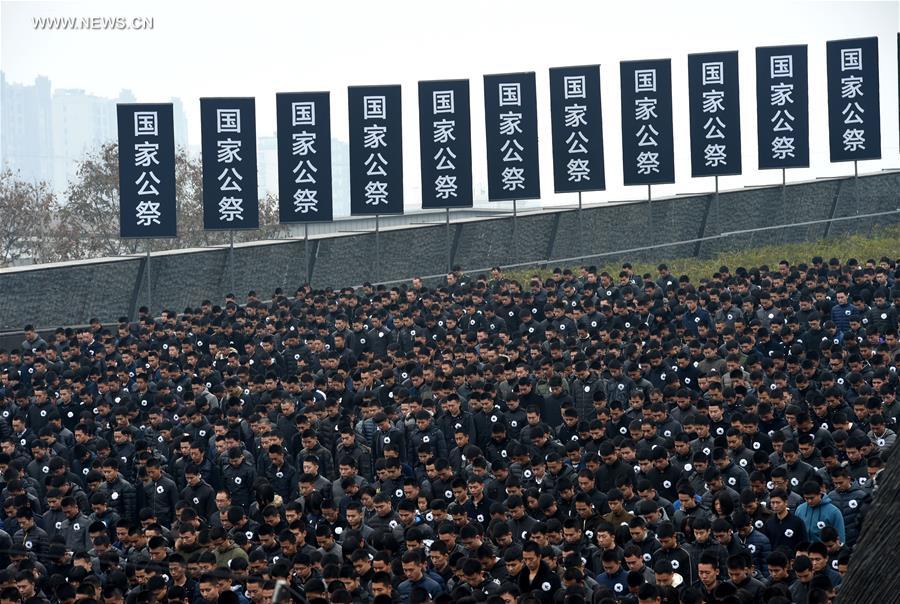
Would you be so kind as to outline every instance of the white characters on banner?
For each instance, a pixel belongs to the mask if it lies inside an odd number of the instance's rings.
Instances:
[[[158,139],[159,135],[158,111],[134,111],[134,136],[143,138],[134,144],[134,166],[142,170],[135,182],[138,187],[138,200],[136,206],[136,217],[137,225],[147,227],[160,224],[161,217],[158,186],[161,180],[154,174],[153,165],[159,165],[158,153],[160,144],[150,139]]]
[[[769,62],[770,79],[769,94],[770,117],[769,124],[775,136],[772,138],[770,151],[772,159],[781,160],[795,157],[796,147],[794,134],[797,110],[793,108],[795,103],[794,94],[795,83],[794,76],[793,55],[771,55]]]
[[[456,107],[454,90],[433,90],[432,95],[432,141],[439,145],[435,154],[432,158],[435,162],[435,168],[438,173],[433,184],[434,193],[437,199],[445,200],[458,197],[457,170],[455,160],[457,156],[453,149],[456,138]]]
[[[217,177],[221,196],[218,205],[218,215],[221,222],[232,222],[244,220],[243,176],[240,170],[242,140],[229,137],[221,138],[216,138],[216,162],[222,167]],[[216,112],[216,134],[241,134],[241,110],[236,108],[218,108]]]
[[[640,125],[634,135],[640,150],[635,159],[638,174],[645,175],[656,174],[660,173],[660,164],[658,148],[659,144],[658,140],[659,132],[655,125],[658,118],[657,109],[658,104],[657,79],[657,72],[655,68],[634,70],[634,91],[637,96],[634,101],[634,113],[635,119]]]
[[[701,112],[709,115],[704,122],[703,128],[706,144],[704,148],[704,164],[708,167],[716,167],[727,165],[726,124],[723,120],[723,115],[725,111],[725,90],[714,86],[725,86],[725,73],[723,61],[701,62],[701,84],[703,88],[701,92]]]
[[[517,134],[522,134],[521,123],[523,117],[522,108],[521,84],[517,82],[502,82],[498,84],[499,108],[510,107],[510,109],[499,114],[499,134],[506,139],[500,149],[503,153],[501,160],[504,165],[501,175],[502,188],[507,191],[514,192],[525,189],[525,171],[521,164],[524,160],[521,152],[524,148],[517,138]]]
[[[841,137],[844,151],[853,152],[866,149],[866,134],[864,126],[864,110],[860,105],[858,99],[863,96],[863,55],[862,48],[845,48],[840,51],[841,85],[841,98],[846,99],[846,103],[842,111],[843,123],[845,127]]]
[[[364,162],[367,176],[372,177],[367,182],[364,189],[365,195],[365,204],[374,206],[388,205],[388,185],[387,178],[381,179],[377,177],[387,177],[388,171],[388,162],[379,149],[387,149],[387,104],[385,95],[371,95],[363,97],[363,119],[368,122],[363,129],[364,134],[363,147],[370,150]]]
[[[578,182],[591,181],[591,165],[587,156],[589,137],[584,133],[584,129],[587,125],[586,117],[587,109],[585,102],[587,98],[586,79],[585,75],[572,75],[563,77],[563,96],[566,103],[564,107],[564,126],[570,131],[566,139],[568,160],[566,164],[568,182]]]
[[[292,128],[303,128],[299,130],[292,130],[291,137],[291,155],[296,158],[296,163],[292,171],[295,184],[299,185],[292,195],[294,211],[300,214],[318,213],[317,164],[317,133],[306,128],[316,128],[316,106],[314,101],[299,101],[291,103],[291,122]]]

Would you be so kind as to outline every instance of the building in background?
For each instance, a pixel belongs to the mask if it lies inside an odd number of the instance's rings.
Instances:
[[[92,95],[81,89],[52,89],[50,79],[40,76],[31,85],[9,84],[1,72],[2,78],[2,99],[0,103],[0,166],[18,170],[25,181],[48,181],[57,194],[64,195],[70,179],[75,175],[78,164],[88,152],[98,149],[102,144],[117,141],[116,104],[137,102],[131,90],[122,90],[116,99]],[[331,138],[334,217],[350,217],[349,146],[347,142]],[[277,139],[274,135],[259,137],[257,142],[258,162],[258,192],[261,199],[268,194],[278,197],[278,179]],[[178,98],[172,98],[176,149],[184,149],[194,157],[200,157],[200,144],[191,144],[188,137],[188,124],[183,102]],[[498,206],[486,202],[487,194],[483,179],[475,179],[475,206],[494,209]],[[416,189],[408,198],[416,201],[420,194]],[[520,209],[540,204],[520,202]],[[406,212],[418,212],[416,202]]]
[[[262,199],[270,194],[277,197],[278,189],[277,138],[274,135],[270,136],[258,136],[257,143],[258,181],[258,195]]]
[[[33,85],[11,84],[6,81],[5,74],[0,74],[2,85],[0,100],[0,164],[19,171],[22,178],[28,181],[48,181],[59,195],[64,193],[70,179],[75,175],[78,163],[88,152],[96,150],[103,144],[117,141],[116,104],[137,102],[130,90],[124,90],[114,99],[92,95],[81,89],[52,89],[50,79],[38,76]],[[187,119],[180,99],[172,97],[176,147],[189,148]]]
[[[55,191],[63,191],[71,177],[75,175],[78,162],[88,153],[97,149],[104,143],[116,140],[116,114],[115,101],[89,94],[81,89],[56,89],[52,97],[53,113],[53,135],[52,139],[54,159],[53,183]],[[127,91],[123,91],[124,98],[129,98]]]
[[[53,178],[54,165],[53,146],[53,126],[51,92],[51,84],[48,78],[41,76],[36,78],[34,84],[12,84],[7,81],[4,73],[0,72],[0,164],[3,168],[8,167],[20,173],[22,179],[29,181],[45,181],[50,182]]]
[[[174,138],[176,152],[181,149],[188,151],[190,150],[188,135],[188,124],[183,103],[179,98],[173,96],[170,100],[173,104]]]
[[[349,143],[332,138],[331,142],[332,150],[332,176],[333,198],[333,213],[335,218],[350,216],[350,188]]]

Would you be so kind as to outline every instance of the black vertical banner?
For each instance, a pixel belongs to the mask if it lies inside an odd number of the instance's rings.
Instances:
[[[276,98],[279,192],[279,223],[331,222],[333,218],[330,116],[330,99],[328,91],[305,93],[277,93]]]
[[[625,185],[645,185],[671,183],[675,182],[673,129],[671,59],[659,59],[655,60],[625,61],[620,63],[621,112],[622,126],[623,173]]]
[[[881,159],[881,150],[878,53],[878,41],[876,37],[828,41],[826,47],[830,157],[832,162]]]
[[[162,104],[117,104],[117,119],[119,156],[120,238],[168,238],[177,237],[174,132],[172,103]]]
[[[489,201],[536,199],[540,197],[540,186],[535,72],[524,73],[484,75],[484,91]]]
[[[422,209],[473,207],[472,176],[470,97],[468,80],[444,80],[440,81],[420,81],[418,85],[420,150],[422,187]]]
[[[738,51],[731,51],[688,55],[688,63],[691,163],[693,177],[731,175],[740,174],[742,169],[738,69]]]
[[[348,87],[350,147],[351,215],[403,214],[403,181],[401,107],[401,87],[397,85]]]
[[[203,222],[205,230],[240,230],[255,229],[259,227],[259,216],[255,114],[255,100],[251,98],[201,98],[201,113],[203,208]]]
[[[808,61],[806,44],[793,46],[759,47],[756,51],[757,131],[758,137],[758,163],[760,169],[772,169],[809,167]]]
[[[551,125],[552,129],[554,181],[555,193],[605,190],[605,182],[599,64],[587,66],[550,68]]]

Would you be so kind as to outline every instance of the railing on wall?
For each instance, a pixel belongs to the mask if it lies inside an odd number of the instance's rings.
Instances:
[[[678,246],[683,246],[715,241],[726,242],[731,238],[768,232],[818,225],[828,225],[850,221],[865,220],[882,217],[900,218],[900,208],[893,210],[857,215],[766,226],[755,228],[724,232],[713,235],[651,245],[618,249],[614,251],[587,254],[562,258],[549,257],[545,260],[500,264],[476,268],[464,268],[465,272],[473,274],[490,272],[495,266],[505,270],[547,266],[563,266],[594,261],[604,258],[626,257],[630,254],[636,254],[651,251],[659,251]],[[411,282],[412,276],[401,279],[374,282],[373,285],[393,285]],[[446,277],[446,271],[438,274],[426,275],[414,275],[426,282]],[[870,229],[878,225],[871,223]],[[698,252],[693,256],[700,256]]]
[[[509,214],[501,209],[489,216],[447,222],[438,220],[440,212],[424,223],[383,229],[379,247],[372,232],[313,236],[305,247],[303,239],[236,244],[232,252],[228,246],[156,252],[149,259],[142,255],[0,269],[0,330],[18,333],[27,322],[42,327],[85,324],[94,316],[107,323],[123,316],[134,318],[139,307],[149,302],[153,313],[167,307],[179,311],[204,299],[220,301],[229,290],[241,296],[252,288],[266,298],[279,286],[289,295],[310,276],[315,288],[370,282],[389,286],[419,276],[431,282],[443,278],[449,266],[458,265],[469,273],[485,272],[495,265],[510,269],[534,266],[612,263],[617,260],[658,261],[681,257],[709,257],[718,253],[765,245],[813,241],[853,233],[866,233],[877,226],[900,223],[900,171],[881,174],[792,184],[785,187],[757,187],[737,191],[627,203],[594,204]],[[380,248],[383,258],[373,258]]]

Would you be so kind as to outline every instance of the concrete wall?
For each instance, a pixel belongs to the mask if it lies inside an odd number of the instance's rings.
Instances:
[[[687,256],[710,256],[722,251],[870,231],[873,226],[900,222],[900,214],[716,237],[721,234],[770,226],[897,210],[900,206],[900,171],[844,179],[824,180],[779,187],[767,187],[705,195],[586,207],[580,212],[571,209],[486,219],[475,218],[452,223],[448,233],[444,224],[382,229],[376,241],[375,233],[324,235],[308,240],[272,241],[237,245],[234,250],[234,288],[241,297],[253,288],[265,299],[279,286],[290,292],[306,280],[308,261],[316,288],[406,279],[416,275],[438,275],[447,270],[449,246],[453,264],[469,270],[498,265],[548,264],[560,259],[594,255],[588,261],[644,260],[655,261]],[[86,323],[94,316],[107,323],[121,316],[133,317],[138,307],[147,303],[147,266],[143,256],[0,270],[0,331],[19,331],[26,322],[45,328]],[[166,308],[179,311],[206,298],[218,303],[232,287],[228,248],[158,252],[150,260],[150,282],[154,313]],[[709,237],[714,239],[677,245],[665,244]],[[636,252],[627,250],[654,245],[661,247]]]

